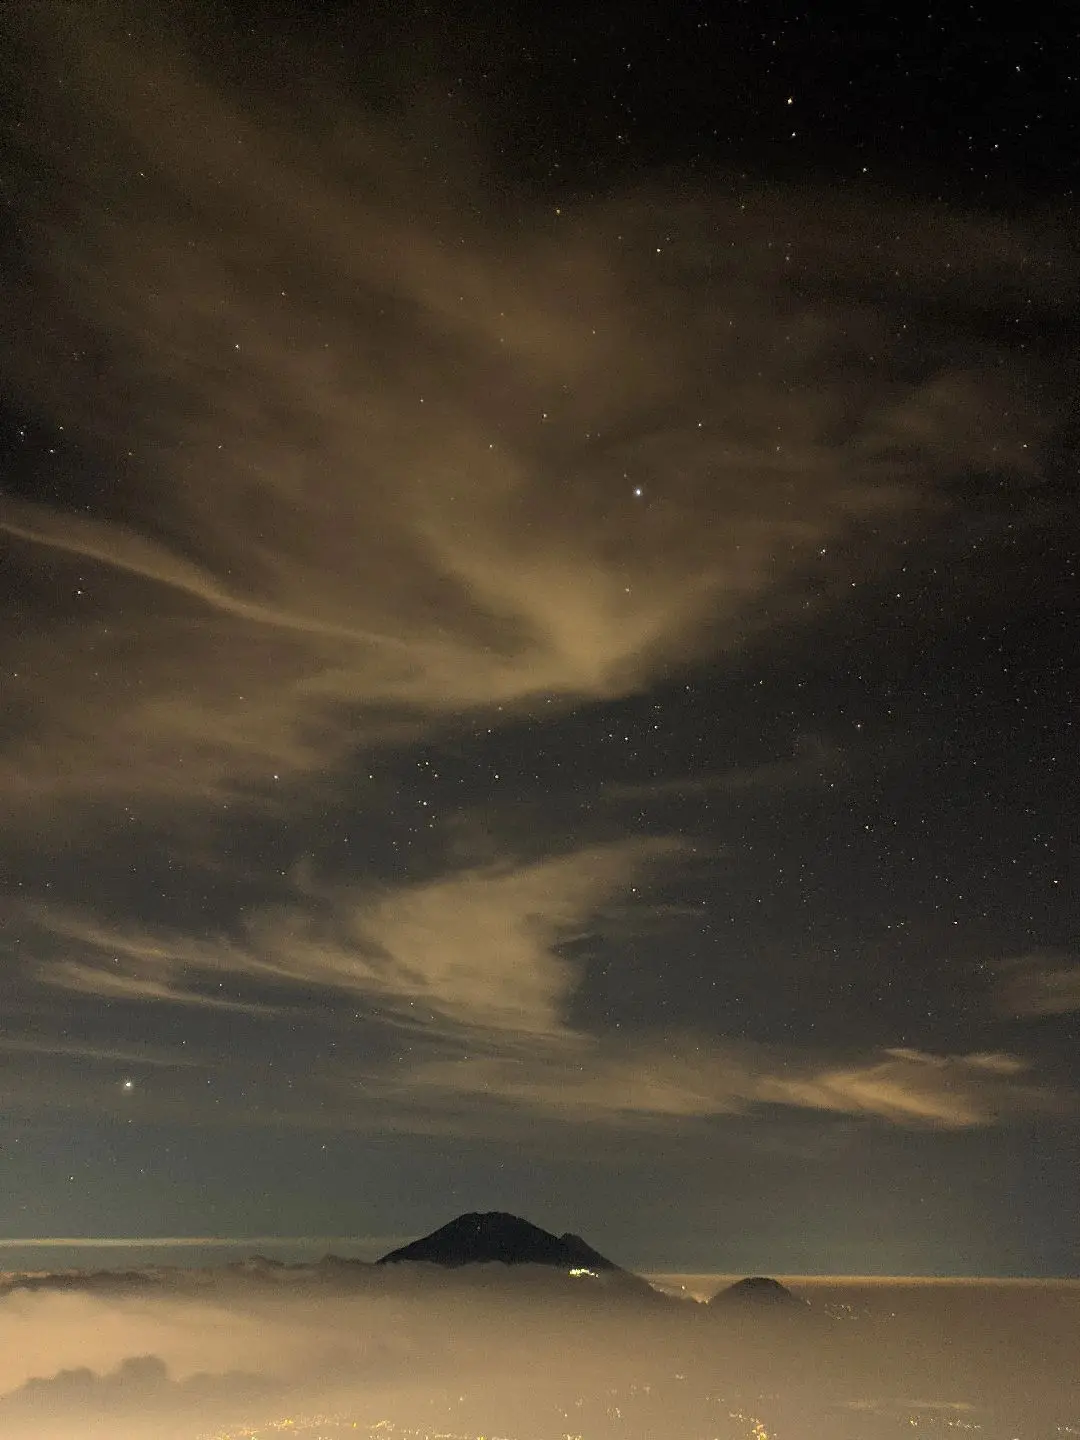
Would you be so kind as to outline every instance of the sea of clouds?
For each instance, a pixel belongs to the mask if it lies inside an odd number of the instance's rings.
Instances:
[[[150,1270],[119,1276],[7,1277],[0,1298],[0,1433],[12,1440],[64,1440],[81,1436],[126,1440],[260,1440],[282,1432],[326,1440],[341,1435],[481,1436],[520,1440],[772,1437],[778,1440],[888,1440],[903,1433],[1031,1440],[1080,1434],[1080,1380],[1075,1363],[1080,1283],[814,1281],[794,1286],[802,1305],[705,1305],[693,1298],[664,1300],[526,1267],[487,1266],[454,1275],[417,1265],[386,1269],[348,1262],[292,1267],[247,1262],[210,1271]]]

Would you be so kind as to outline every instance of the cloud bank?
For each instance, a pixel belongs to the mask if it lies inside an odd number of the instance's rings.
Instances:
[[[150,1433],[172,1440],[293,1434],[325,1440],[344,1434],[555,1435],[570,1417],[593,1435],[648,1435],[663,1429],[742,1440],[764,1433],[833,1433],[882,1440],[939,1412],[949,1420],[962,1417],[991,1437],[1068,1428],[1078,1399],[1071,1357],[1078,1299],[1076,1286],[963,1284],[817,1284],[800,1287],[811,1307],[794,1315],[709,1310],[691,1301],[619,1303],[590,1296],[566,1276],[482,1273],[470,1277],[330,1268],[295,1272],[209,1270],[128,1282],[128,1293],[4,1289],[0,1296],[0,1417],[13,1440],[56,1440],[72,1434],[139,1440]]]

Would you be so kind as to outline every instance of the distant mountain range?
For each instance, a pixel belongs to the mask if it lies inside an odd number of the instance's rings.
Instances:
[[[464,1213],[427,1235],[389,1252],[374,1263],[328,1255],[319,1261],[291,1265],[256,1255],[210,1271],[157,1266],[139,1270],[43,1272],[0,1276],[0,1295],[13,1289],[118,1293],[203,1290],[214,1282],[228,1286],[289,1288],[295,1291],[345,1293],[390,1281],[395,1267],[415,1265],[439,1267],[449,1271],[474,1271],[461,1282],[503,1290],[510,1282],[508,1267],[536,1267],[548,1270],[555,1286],[584,1282],[584,1293],[605,1294],[614,1302],[622,1298],[696,1310],[696,1305],[661,1292],[640,1276],[614,1263],[573,1232],[557,1235],[510,1213],[494,1211]],[[807,1305],[774,1279],[753,1275],[721,1291],[704,1307],[719,1310],[736,1306],[805,1309]],[[411,1288],[421,1282],[422,1270],[410,1277],[402,1271],[399,1278]],[[485,1272],[478,1267],[501,1267]]]
[[[507,1212],[467,1212],[420,1239],[393,1250],[379,1259],[376,1264],[423,1263],[449,1268],[488,1264],[545,1266],[565,1274],[610,1279],[618,1285],[658,1294],[645,1280],[608,1259],[574,1233],[554,1234]],[[739,1281],[715,1295],[710,1303],[718,1307],[743,1305],[804,1308],[805,1304],[781,1283],[769,1277],[753,1276]]]

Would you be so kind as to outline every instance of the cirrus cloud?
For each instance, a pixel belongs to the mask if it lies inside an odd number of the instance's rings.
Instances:
[[[856,215],[837,197],[750,193],[691,201],[642,192],[559,215],[448,201],[416,156],[369,117],[352,116],[333,144],[267,118],[195,72],[181,53],[132,52],[124,36],[83,29],[70,14],[33,40],[64,78],[50,114],[28,111],[29,164],[54,166],[62,184],[23,219],[38,242],[31,306],[50,310],[50,326],[14,325],[24,342],[3,357],[13,385],[102,458],[101,503],[85,508],[2,497],[0,524],[31,584],[46,574],[63,602],[44,625],[6,640],[15,693],[0,770],[16,814],[73,797],[219,799],[281,778],[328,770],[359,747],[501,706],[505,717],[542,699],[568,704],[636,693],[680,663],[736,646],[753,627],[804,608],[785,589],[813,566],[824,596],[850,580],[840,541],[854,528],[912,524],[948,478],[977,469],[1029,470],[1046,421],[1024,401],[1027,361],[985,337],[957,344],[957,313],[982,333],[985,310],[1011,296],[1056,311],[1073,284],[1067,265],[1032,265],[1045,240],[984,221],[945,220],[894,206]],[[101,151],[66,134],[68,106],[85,135],[108,137]],[[917,358],[897,316],[924,315]]]

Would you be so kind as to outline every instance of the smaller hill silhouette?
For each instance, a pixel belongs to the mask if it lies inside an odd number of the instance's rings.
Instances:
[[[745,1305],[773,1307],[804,1308],[806,1303],[795,1295],[780,1282],[773,1278],[762,1276],[752,1276],[740,1280],[716,1294],[709,1303],[712,1307]]]
[[[451,1267],[491,1263],[510,1265],[541,1265],[565,1271],[586,1270],[598,1274],[624,1275],[628,1273],[597,1252],[578,1236],[568,1233],[558,1236],[514,1215],[496,1211],[463,1214],[430,1234],[386,1254],[377,1263],[382,1265],[404,1262],[419,1262]]]

